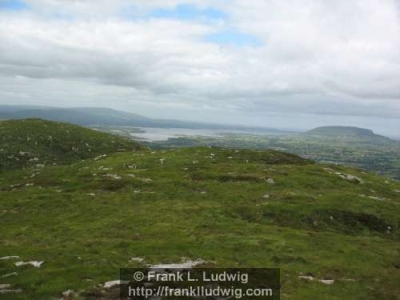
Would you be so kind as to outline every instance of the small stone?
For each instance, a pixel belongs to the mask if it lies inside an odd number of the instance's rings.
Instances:
[[[274,179],[270,178],[268,178],[267,181],[267,183],[271,184],[275,184],[275,183]]]
[[[11,284],[0,284],[0,289],[7,289],[11,287]]]
[[[330,285],[334,283],[334,280],[326,280],[322,279],[318,281],[322,283],[324,284],[329,285]]]
[[[104,177],[108,177],[116,180],[121,180],[122,178],[122,177],[115,174],[107,174],[105,175],[104,176]]]
[[[104,154],[102,155],[101,155],[93,159],[96,161],[107,156],[108,155]]]
[[[115,286],[126,284],[130,283],[128,282],[130,281],[113,280],[115,281],[110,281],[105,283],[104,286],[104,288],[111,288]]]
[[[63,291],[62,296],[65,298],[70,298],[74,296],[75,292],[72,290],[68,290],[64,292]]]
[[[44,261],[33,261],[25,262],[21,261],[14,264],[18,267],[26,265],[31,265],[37,268],[40,268],[41,264],[42,265]]]
[[[130,261],[143,262],[144,260],[145,259],[138,257],[134,257],[130,259],[132,260]]]
[[[17,259],[21,257],[17,256],[6,256],[4,257],[0,257],[0,260],[4,260]]]
[[[304,275],[298,277],[301,279],[308,280],[309,281],[313,281],[314,279],[314,277],[310,276],[302,276]]]
[[[3,278],[5,278],[13,276],[17,276],[19,274],[16,272],[12,272],[14,273],[10,273],[0,276]]]

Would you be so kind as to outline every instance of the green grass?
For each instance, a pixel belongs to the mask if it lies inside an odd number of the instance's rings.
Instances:
[[[182,257],[194,259],[201,258],[217,266],[234,267],[281,267],[282,299],[397,299],[400,294],[399,255],[399,194],[400,184],[395,181],[341,166],[316,165],[292,155],[271,151],[243,151],[203,148],[117,153],[96,161],[91,159],[65,166],[52,166],[39,171],[31,168],[6,172],[1,178],[0,204],[0,223],[1,229],[0,256],[17,255],[23,260],[45,260],[41,268],[15,267],[12,260],[0,261],[0,275],[18,271],[18,276],[2,279],[0,283],[11,283],[13,287],[23,289],[23,293],[10,296],[2,295],[3,299],[55,299],[68,289],[83,292],[96,290],[98,284],[118,278],[119,267],[144,266],[137,262],[130,262],[131,257],[144,257],[147,263],[180,262]],[[299,274],[311,274],[317,278],[329,278],[337,280],[330,286],[298,279]],[[362,178],[365,184],[358,184],[340,178],[334,172],[348,173]],[[122,179],[114,179],[106,174],[118,175]],[[372,199],[369,195],[386,199],[381,201]],[[269,184],[267,178],[273,178],[275,183]],[[355,279],[354,283],[340,279]],[[383,226],[391,226],[390,232]],[[262,198],[269,193],[270,199]]]
[[[63,164],[75,162],[84,159],[118,151],[126,151],[143,148],[144,147],[131,140],[69,124],[52,122],[38,119],[27,119],[23,120],[14,120],[0,121],[0,172],[5,170],[38,165],[44,165]]]
[[[372,171],[399,180],[400,178],[400,142],[377,135],[372,134],[363,134],[361,129],[361,134],[357,134],[357,130],[353,135],[351,131],[346,135],[333,135],[332,132],[318,131],[321,135],[304,134],[275,136],[246,134],[226,134],[222,136],[214,137],[187,136],[183,137],[171,138],[166,141],[146,142],[145,144],[152,148],[169,148],[203,146],[214,146],[227,148],[248,149],[273,149],[293,153],[320,163],[324,163],[341,164],[360,168]]]

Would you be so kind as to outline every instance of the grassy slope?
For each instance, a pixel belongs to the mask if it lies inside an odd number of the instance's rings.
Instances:
[[[66,166],[54,166],[39,170],[32,169],[9,171],[0,178],[0,229],[0,256],[19,255],[23,261],[45,260],[41,268],[15,267],[12,260],[0,261],[0,275],[18,271],[18,276],[2,279],[0,283],[9,283],[24,290],[23,294],[2,297],[6,299],[46,299],[60,296],[66,289],[85,290],[107,281],[117,279],[119,267],[142,266],[139,262],[129,261],[133,257],[144,257],[147,263],[178,262],[184,257],[194,259],[201,258],[221,266],[281,267],[282,299],[398,299],[400,294],[399,223],[400,209],[399,182],[341,166],[327,166],[311,164],[295,156],[271,151],[226,150],[205,148],[193,148],[151,152],[117,153],[97,161],[91,159]],[[311,274],[317,278],[337,280],[331,286],[299,279],[299,274]],[[335,172],[350,174],[363,178],[363,184],[342,179]],[[118,175],[122,179],[114,179],[106,174]],[[267,178],[273,178],[275,183],[269,184]],[[340,279],[355,279],[356,281],[344,281]],[[262,198],[269,193],[270,199]],[[385,198],[376,200],[369,197]]]
[[[216,138],[212,137],[187,137],[171,138],[167,141],[151,142],[143,143],[153,148],[166,148],[202,146],[216,146],[228,148],[271,149],[290,152],[320,162],[338,163],[357,167],[373,171],[396,179],[400,179],[400,142],[375,135],[369,136],[340,136],[332,135],[322,136],[302,134],[298,135],[276,136],[262,136],[239,134],[232,134]]]
[[[52,122],[38,119],[26,119],[24,120],[18,120],[0,121],[0,171],[8,169],[25,167],[40,164],[48,165],[51,164],[62,164],[69,163],[95,156],[100,154],[111,153],[120,150],[129,150],[140,149],[142,146],[135,142],[127,139],[69,124]]]

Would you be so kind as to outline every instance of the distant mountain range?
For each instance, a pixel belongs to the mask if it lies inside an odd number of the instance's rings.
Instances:
[[[257,127],[252,127],[236,125],[226,125],[205,123],[184,121],[163,119],[154,119],[131,113],[119,111],[107,108],[63,108],[32,106],[16,106],[0,105],[0,119],[14,119],[37,118],[54,121],[71,123],[86,126],[92,125],[115,126],[149,127],[158,128],[177,128],[200,129],[213,129],[237,131],[265,133],[274,134],[285,134],[290,133],[287,131],[271,128]]]
[[[0,105],[0,119],[15,119],[38,118],[53,121],[64,122],[84,126],[125,126],[138,127],[163,128],[211,129],[216,130],[238,131],[246,133],[277,135],[284,135],[298,133],[296,132],[265,127],[255,127],[239,125],[228,125],[165,119],[156,119],[150,118],[137,114],[125,112],[107,108],[88,107],[76,108],[65,108],[34,106],[24,106]],[[350,136],[376,138],[381,139],[386,137],[374,134],[371,130],[362,128],[346,126],[327,126],[315,128],[304,133],[309,136],[323,136],[327,137]]]

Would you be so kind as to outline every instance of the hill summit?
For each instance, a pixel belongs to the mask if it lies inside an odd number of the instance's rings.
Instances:
[[[113,135],[70,124],[47,121],[39,119],[24,119],[22,120],[9,120],[0,122],[0,170],[20,168],[29,166],[72,163],[84,159],[121,151],[138,150],[145,147],[134,141]]]

